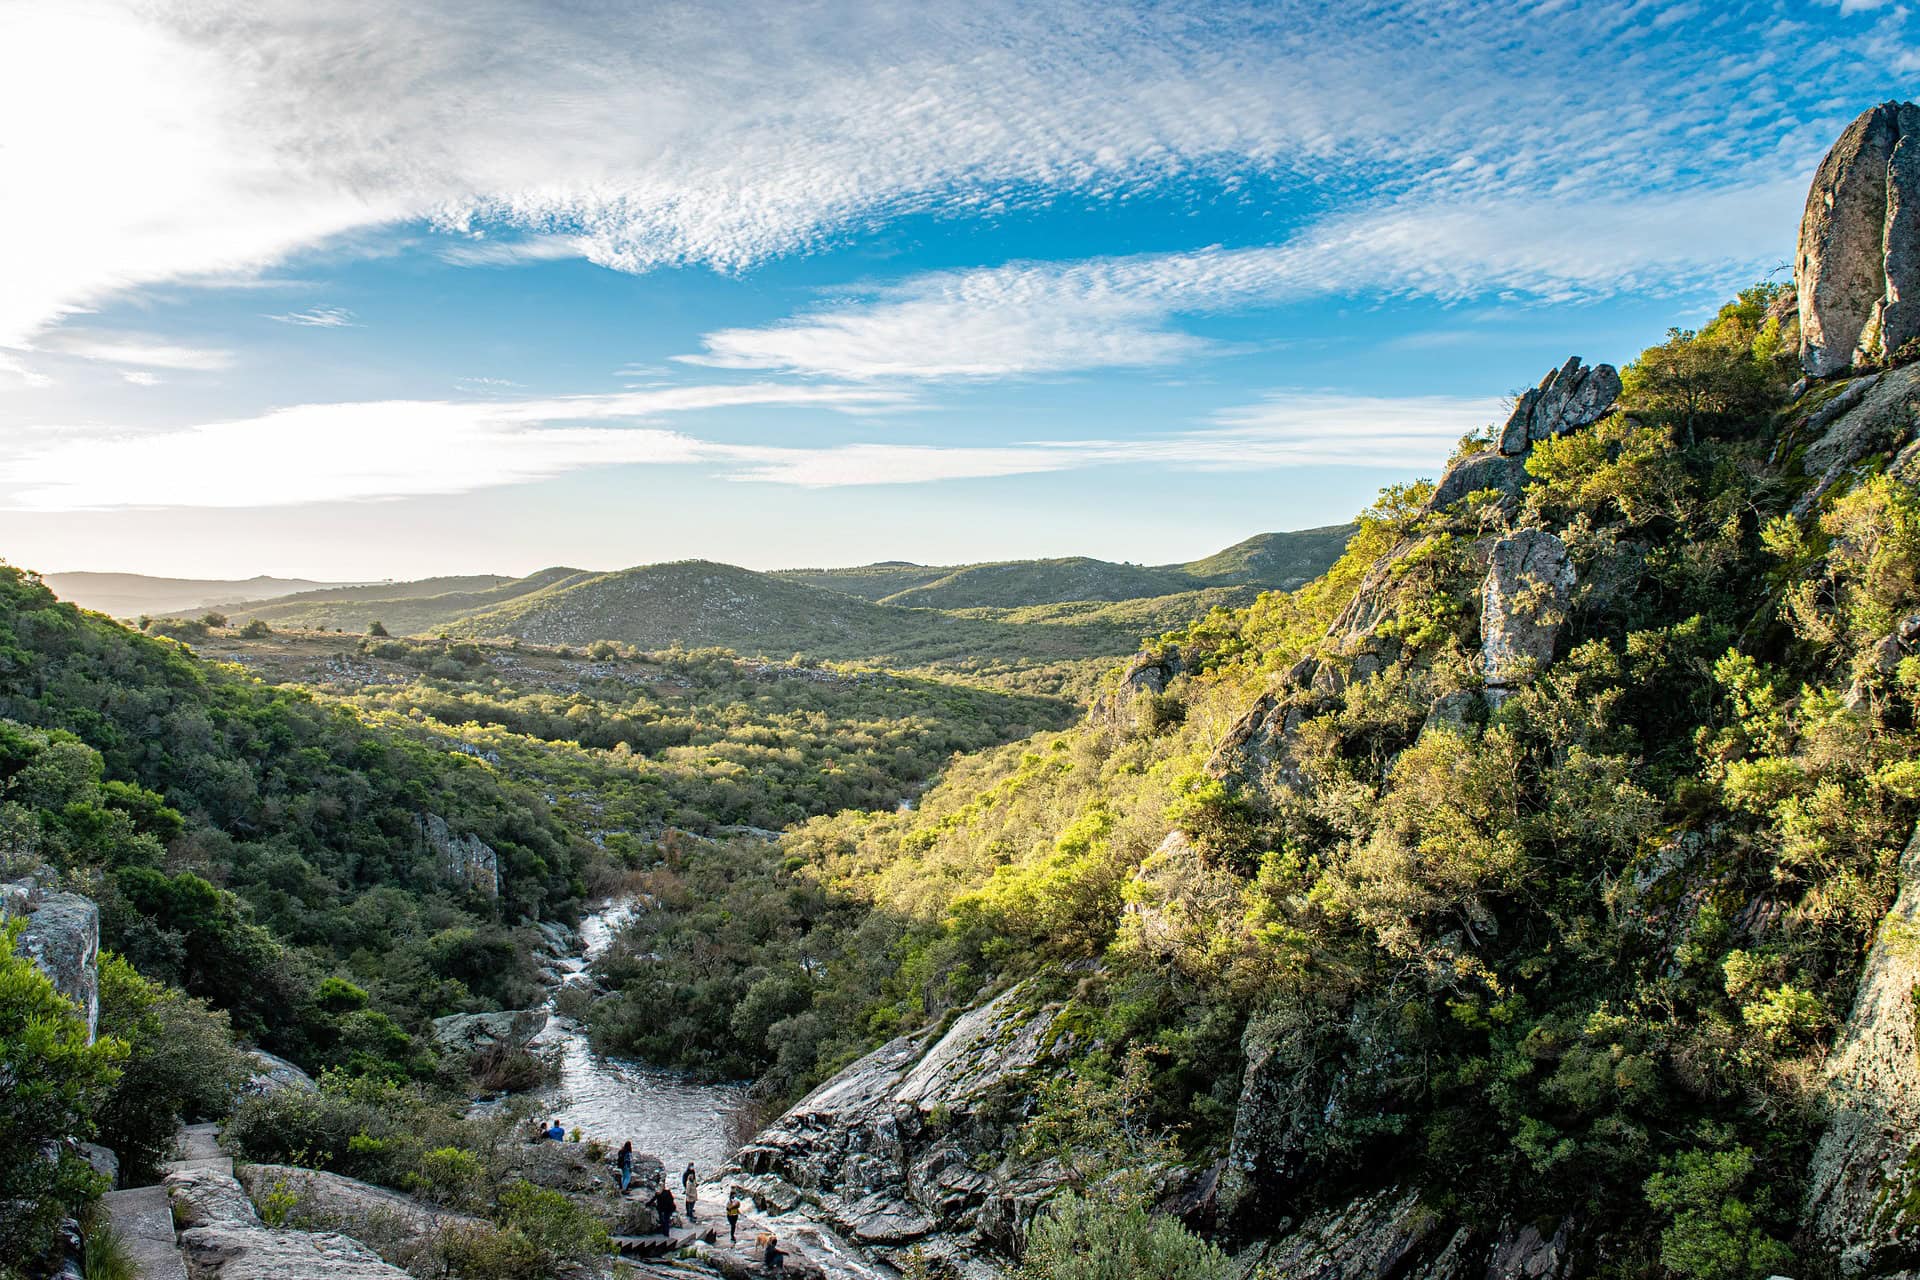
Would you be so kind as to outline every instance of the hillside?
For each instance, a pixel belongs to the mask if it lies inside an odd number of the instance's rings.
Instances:
[[[226,611],[239,622],[256,618],[274,626],[364,633],[376,621],[394,634],[421,634],[437,632],[462,617],[492,608],[524,595],[593,576],[585,571],[556,566],[519,579],[488,575],[434,578],[416,581],[300,593],[276,600],[240,603]]]
[[[1298,531],[1258,534],[1211,556],[1184,564],[1147,566],[1082,557],[994,562],[955,566],[926,566],[894,561],[843,569],[800,569],[775,571],[774,576],[894,605],[948,609],[985,608],[1017,609],[1033,605],[1088,601],[1114,601],[1180,594],[1204,587],[1237,586],[1292,590],[1325,570],[1338,556],[1356,527],[1350,524]]]
[[[43,582],[61,597],[87,609],[117,617],[189,613],[243,601],[263,601],[311,591],[337,589],[345,584],[330,584],[300,579],[283,579],[262,575],[242,580],[168,578],[126,573],[90,572],[44,574]]]

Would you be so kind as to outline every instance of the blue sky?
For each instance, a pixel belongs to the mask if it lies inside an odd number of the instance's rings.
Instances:
[[[352,579],[708,557],[757,567],[1077,554],[1160,563],[1197,557],[1255,532],[1346,520],[1384,484],[1435,473],[1460,435],[1500,416],[1500,399],[1572,354],[1620,362],[1744,284],[1785,267],[1811,168],[1847,119],[1920,82],[1920,32],[1899,3],[1175,4],[598,4],[0,0],[0,476],[0,556],[34,568]]]

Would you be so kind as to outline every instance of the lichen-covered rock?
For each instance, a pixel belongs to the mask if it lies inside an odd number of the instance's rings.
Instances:
[[[444,876],[450,881],[490,897],[498,897],[500,890],[500,866],[497,852],[474,834],[456,835],[444,818],[437,814],[429,813],[415,818],[416,829],[423,843],[434,856]]]
[[[1550,662],[1558,632],[1565,619],[1576,576],[1563,542],[1551,532],[1529,529],[1502,538],[1492,546],[1482,594],[1481,636],[1483,673],[1489,692],[1498,695]]]
[[[1920,287],[1915,204],[1920,198],[1915,179],[1920,163],[1901,143],[1904,137],[1920,136],[1920,108],[1911,103],[1888,102],[1867,110],[1849,124],[1821,162],[1809,192],[1800,228],[1795,274],[1800,317],[1802,366],[1814,378],[1834,374],[1863,359],[1881,359],[1899,344],[1887,345],[1887,338],[1913,324],[1911,301]]]
[[[432,1037],[437,1046],[448,1052],[471,1053],[502,1042],[520,1048],[532,1041],[547,1025],[548,1015],[544,1010],[512,1010],[471,1014],[449,1015],[434,1019],[432,1023]]]
[[[76,1005],[85,1018],[90,1043],[97,1032],[99,1008],[98,984],[99,910],[94,901],[76,894],[46,891],[31,877],[8,884],[0,895],[0,919],[23,914],[27,922],[17,944],[18,953],[32,960],[47,976],[58,991]]]
[[[1920,1113],[1920,1044],[1916,1044],[1914,994],[1920,971],[1920,831],[1900,858],[1900,890],[1869,951],[1850,1015],[1826,1061],[1820,1084],[1829,1119],[1812,1159],[1804,1213],[1811,1233],[1840,1263],[1843,1275],[1877,1276],[1920,1251]]]
[[[1893,449],[1912,437],[1920,423],[1920,365],[1909,365],[1851,382],[1845,390],[1810,416],[1803,430],[1820,433],[1806,445],[1801,464],[1805,473],[1819,479],[1796,503],[1792,511],[1799,517],[1810,515],[1822,498],[1870,456]]]
[[[1030,1076],[1068,1047],[1054,1029],[1059,1006],[1029,1007],[1033,989],[1023,984],[966,1013],[942,1035],[901,1037],[862,1058],[807,1096],[745,1146],[720,1180],[744,1187],[756,1202],[781,1213],[796,1209],[864,1245],[898,1248],[939,1233],[961,1250],[1012,1244],[1036,1205],[1058,1180],[1046,1171],[977,1168],[976,1158],[999,1150],[1030,1097]]]
[[[1266,1280],[1388,1280],[1403,1275],[1428,1247],[1447,1239],[1438,1216],[1423,1205],[1417,1191],[1391,1187],[1314,1214],[1293,1230],[1258,1248],[1250,1262]]]
[[[1228,731],[1205,766],[1210,775],[1236,783],[1242,790],[1258,795],[1271,795],[1281,786],[1304,792],[1311,789],[1311,781],[1301,769],[1296,747],[1299,730],[1317,713],[1313,699],[1269,693],[1261,697]]]

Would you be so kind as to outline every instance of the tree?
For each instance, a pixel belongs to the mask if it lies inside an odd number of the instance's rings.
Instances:
[[[59,1223],[104,1188],[73,1144],[92,1136],[96,1111],[116,1077],[126,1046],[109,1036],[89,1044],[87,1026],[77,1010],[33,962],[15,953],[25,922],[16,918],[0,928],[0,1083],[0,1206],[0,1277],[13,1276],[12,1265],[36,1263],[53,1244]]]
[[[271,634],[271,629],[265,621],[257,617],[247,622],[240,630],[240,635],[244,638],[253,639],[262,638]]]
[[[203,615],[200,621],[209,628],[223,628],[227,626],[229,621],[228,616],[217,611],[209,611]]]
[[[383,638],[389,637],[390,633],[381,620],[375,619],[368,625],[367,634],[372,637]]]

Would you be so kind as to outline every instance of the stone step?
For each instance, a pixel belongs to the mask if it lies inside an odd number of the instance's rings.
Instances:
[[[204,1123],[182,1127],[177,1135],[176,1143],[181,1161],[191,1161],[218,1158],[224,1154],[220,1149],[217,1142],[220,1126],[216,1123]]]
[[[187,1280],[187,1272],[176,1242],[170,1203],[164,1186],[150,1186],[107,1193],[102,1199],[108,1221],[121,1238],[128,1255],[133,1259],[137,1280]]]
[[[220,1155],[210,1157],[169,1161],[160,1166],[162,1174],[202,1169],[210,1169],[229,1175],[233,1174],[233,1161],[231,1157]]]
[[[696,1242],[713,1243],[716,1237],[716,1230],[710,1226],[698,1226],[691,1228],[678,1228],[665,1233],[645,1236],[616,1236],[612,1238],[614,1246],[622,1255],[649,1258],[678,1252]]]

